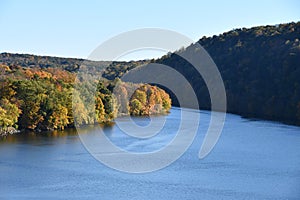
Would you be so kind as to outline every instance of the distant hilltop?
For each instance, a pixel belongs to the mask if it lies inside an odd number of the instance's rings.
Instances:
[[[300,26],[300,22],[270,26],[261,26],[250,28],[235,29],[217,36],[201,38],[198,42],[210,55],[216,64],[222,76],[225,86],[227,98],[227,108],[228,112],[238,114],[246,117],[273,120],[300,125]],[[201,109],[210,109],[210,98],[206,87],[202,79],[197,75],[194,72],[187,62],[175,54],[171,54],[162,57],[154,62],[168,65],[179,71],[189,79],[195,90],[199,100]],[[196,46],[192,45],[183,50],[192,56],[196,54]]]
[[[259,26],[251,28],[238,28],[222,34],[209,37],[203,37],[197,43],[203,46],[210,55],[216,64],[222,76],[225,86],[227,97],[227,108],[228,112],[238,114],[245,117],[266,119],[279,121],[291,124],[300,125],[300,22],[289,23],[269,26]],[[112,80],[121,76],[128,71],[142,64],[153,63],[159,63],[167,65],[175,69],[185,76],[190,82],[197,94],[201,109],[206,109],[210,110],[210,98],[206,87],[200,75],[195,73],[191,65],[174,52],[157,59],[139,61],[123,62],[114,62],[109,64],[105,69],[103,73],[103,77]],[[9,66],[13,65],[32,68],[36,67],[41,68],[57,67],[72,72],[76,72],[84,59],[64,58],[20,54],[2,53],[0,56],[0,64]],[[186,51],[190,54],[196,54],[195,45],[191,44],[190,46],[179,51]],[[176,97],[169,91],[173,105],[178,105]],[[88,61],[93,65],[101,66],[108,63],[102,62]]]

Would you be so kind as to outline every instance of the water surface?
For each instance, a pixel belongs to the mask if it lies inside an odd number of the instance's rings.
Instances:
[[[0,199],[132,199],[251,199],[300,199],[300,128],[267,121],[253,121],[241,118],[240,116],[228,114],[222,134],[213,151],[202,161],[198,157],[200,147],[209,122],[210,112],[204,110],[201,114],[200,127],[194,142],[183,156],[171,165],[159,171],[143,174],[129,174],[110,169],[93,158],[82,144],[75,130],[71,129],[60,132],[45,133],[37,135],[33,133],[9,136],[0,142]],[[147,152],[161,149],[174,138],[180,119],[180,109],[174,108],[166,118],[166,125],[162,132],[154,137],[147,139],[139,139],[131,137],[125,134],[116,126],[104,128],[106,135],[115,144],[129,151],[136,152]],[[150,122],[148,118],[135,118],[136,123],[140,125],[146,125]],[[122,118],[123,123],[127,122],[129,118]],[[155,120],[160,120],[159,115]]]

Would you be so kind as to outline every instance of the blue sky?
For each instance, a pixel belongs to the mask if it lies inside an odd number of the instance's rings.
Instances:
[[[47,0],[43,1],[33,0],[22,1],[12,0],[0,0],[0,24],[1,28],[0,37],[0,52],[9,52],[28,53],[42,55],[49,55],[69,57],[80,57],[85,58],[100,44],[106,40],[120,33],[139,28],[152,27],[170,29],[183,34],[196,41],[203,36],[209,36],[216,35],[234,28],[249,27],[260,25],[275,24],[296,21],[300,21],[300,3],[296,0],[277,0],[225,1],[208,0],[162,1],[157,0],[145,1],[118,1],[114,0],[98,1],[77,1]]]

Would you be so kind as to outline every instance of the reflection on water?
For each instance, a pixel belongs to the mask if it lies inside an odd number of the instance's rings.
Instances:
[[[36,142],[39,142],[43,140],[49,140],[61,138],[65,138],[67,136],[77,136],[77,132],[75,128],[70,128],[62,131],[58,130],[43,132],[39,132],[27,131],[12,135],[8,135],[4,137],[0,138],[0,144],[3,143],[19,143],[26,142],[26,141],[33,144]]]
[[[26,131],[18,133],[19,134],[8,135],[4,137],[0,137],[0,146],[2,142],[3,143],[19,143],[26,142],[34,144],[36,142],[38,143],[44,140],[48,140],[49,141],[53,140],[66,138],[68,136],[76,136],[74,137],[69,137],[72,138],[77,139],[78,133],[76,129],[77,128],[68,128],[64,130],[44,131],[42,132]],[[114,127],[114,123],[110,123],[112,124],[108,124],[102,125],[104,124],[100,124],[94,125],[101,127],[108,134],[112,134]],[[93,126],[86,126],[81,128],[82,131],[79,133],[83,134],[87,134],[96,128]]]

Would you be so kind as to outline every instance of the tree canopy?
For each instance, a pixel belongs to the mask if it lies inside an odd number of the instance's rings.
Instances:
[[[0,89],[0,133],[5,131],[10,127],[34,130],[53,130],[58,129],[62,130],[67,127],[73,127],[75,124],[79,126],[98,123],[106,123],[110,122],[120,113],[129,115],[131,108],[131,100],[120,92],[128,94],[130,89],[130,93],[137,88],[143,86],[143,84],[124,83],[119,80],[117,82],[124,88],[118,92],[113,92],[116,82],[103,79],[95,82],[81,81],[79,91],[74,89],[74,86],[76,74],[60,68],[45,68],[43,69],[35,67],[30,68],[18,66],[9,66],[1,64],[0,66],[2,78],[0,80],[1,84]],[[145,85],[150,90],[163,92],[155,86]],[[166,102],[171,100],[167,94],[163,94]],[[164,114],[170,107],[164,106],[164,110],[159,110]],[[127,109],[127,113],[123,110],[118,111],[123,106]],[[145,102],[143,102],[144,107],[151,102]],[[92,88],[97,88],[94,94]],[[161,103],[163,107],[163,101],[155,103]],[[152,114],[149,112],[143,114]],[[89,102],[94,102],[94,104],[88,103]],[[123,102],[117,101],[118,99]]]

